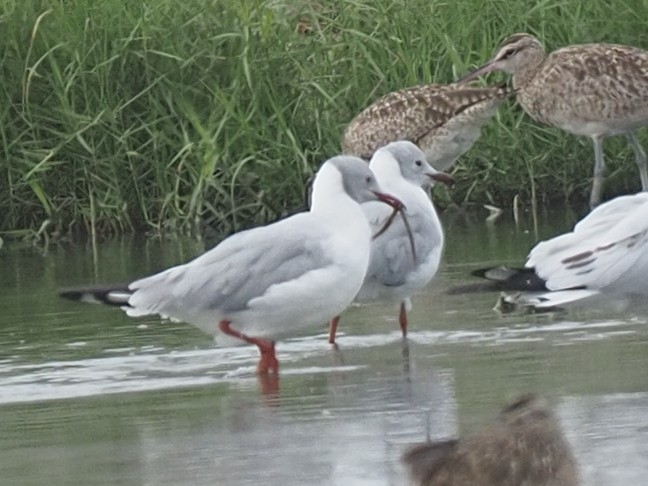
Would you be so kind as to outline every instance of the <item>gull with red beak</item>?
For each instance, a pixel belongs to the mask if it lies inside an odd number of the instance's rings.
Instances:
[[[272,224],[236,233],[194,260],[122,286],[65,290],[60,296],[76,300],[93,301],[122,307],[131,316],[156,314],[189,323],[214,336],[217,343],[226,345],[247,343],[258,346],[261,356],[257,370],[260,375],[275,374],[280,366],[275,355],[275,341],[326,322],[343,311],[353,300],[361,286],[368,267],[372,232],[361,205],[371,200],[399,211],[405,208],[395,197],[383,192],[374,175],[363,160],[350,156],[337,156],[326,161],[318,171],[313,186],[312,205],[309,211],[296,214]]]
[[[444,243],[443,230],[437,214],[426,190],[436,182],[450,184],[454,181],[449,175],[435,170],[426,160],[425,153],[410,141],[399,141],[391,143],[376,151],[368,165],[382,186],[406,205],[399,218],[394,219],[394,212],[373,201],[363,203],[362,208],[376,236],[371,243],[371,253],[368,271],[356,300],[362,302],[380,300],[397,301],[400,307],[399,322],[404,338],[407,333],[407,313],[411,308],[410,296],[427,285],[432,279],[438,270]],[[334,343],[339,316],[335,316],[330,325],[329,342]]]

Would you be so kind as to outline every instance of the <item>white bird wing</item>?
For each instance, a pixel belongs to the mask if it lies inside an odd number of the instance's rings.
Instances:
[[[648,203],[648,192],[642,192],[632,195],[620,196],[597,207],[575,226],[574,231],[583,231],[593,229],[604,230],[611,227],[646,203]]]
[[[622,196],[616,198],[597,207],[582,220],[576,224],[573,231],[539,243],[530,252],[526,265],[528,267],[535,267],[542,264],[542,262],[563,251],[569,251],[573,248],[597,236],[605,233],[627,216],[648,201],[648,192],[642,192],[634,195]]]
[[[589,290],[577,289],[575,290],[569,290],[539,293],[531,293],[522,296],[521,304],[531,306],[537,309],[547,309],[564,306],[577,302],[592,298],[600,294],[598,290]]]
[[[413,235],[417,260],[415,261],[412,251],[409,235],[401,216],[397,215],[393,222],[385,232],[372,241],[370,262],[367,273],[367,279],[374,278],[384,285],[389,286],[399,286],[406,283],[408,276],[417,269],[422,259],[426,258],[437,247],[441,252],[442,235],[435,227],[431,216],[420,211],[413,214],[405,214]],[[363,209],[372,229],[372,234],[375,234],[382,229],[385,223],[392,213],[392,209],[384,204],[369,202],[362,205]]]
[[[159,314],[184,320],[201,311],[212,309],[227,313],[246,309],[251,300],[262,295],[272,286],[296,279],[310,272],[330,265],[332,261],[324,246],[328,237],[325,231],[311,220],[308,213],[302,213],[270,225],[240,232],[229,237],[214,248],[194,260],[132,283],[129,288],[135,291],[129,302],[136,313]]]
[[[540,243],[531,251],[526,266],[535,268],[538,275],[547,281],[547,287],[551,290],[577,288],[601,289],[618,280],[648,251],[648,193],[640,193],[635,195],[619,197],[597,208],[575,226],[574,231]]]

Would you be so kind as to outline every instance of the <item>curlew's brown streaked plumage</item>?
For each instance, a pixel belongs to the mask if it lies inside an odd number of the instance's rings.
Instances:
[[[595,164],[590,207],[600,204],[605,166],[602,146],[603,138],[625,133],[634,152],[639,171],[643,190],[648,190],[648,172],[645,153],[633,132],[648,123],[648,51],[629,46],[610,44],[587,44],[567,46],[547,54],[539,40],[530,34],[522,33],[510,36],[501,45],[491,60],[463,78],[459,82],[466,82],[488,72],[499,70],[512,75],[512,81],[517,100],[527,114],[537,121],[560,128],[572,134],[589,136],[593,141],[595,156]]]
[[[564,437],[558,421],[541,399],[534,395],[526,395],[504,408],[498,422],[467,438],[417,445],[404,452],[403,461],[408,468],[413,484],[420,486],[575,486],[580,483],[577,465],[568,443]]]
[[[359,156],[368,160],[377,149],[393,141],[406,140],[416,143],[425,153],[428,163],[438,170],[447,170],[457,158],[470,149],[479,136],[482,126],[492,118],[500,104],[512,93],[506,86],[481,87],[450,84],[430,84],[412,87],[389,93],[376,101],[355,117],[348,125],[343,135],[342,148],[343,153]]]

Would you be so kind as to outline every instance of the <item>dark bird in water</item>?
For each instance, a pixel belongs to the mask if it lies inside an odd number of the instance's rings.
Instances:
[[[576,486],[580,484],[578,469],[574,456],[557,419],[542,399],[534,395],[525,395],[503,409],[497,422],[468,437],[438,442],[430,442],[413,446],[404,453],[402,459],[408,470],[413,484],[419,486]]]

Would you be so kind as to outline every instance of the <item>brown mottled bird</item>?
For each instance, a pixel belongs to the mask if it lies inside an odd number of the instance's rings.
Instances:
[[[342,139],[342,153],[358,156],[368,160],[376,150],[393,141],[406,140],[416,144],[425,152],[428,163],[438,170],[443,171],[448,169],[458,157],[471,148],[480,135],[482,126],[493,117],[498,107],[512,92],[505,86],[478,87],[466,85],[446,84],[430,84],[408,88],[389,93],[376,101],[360,113],[348,124]]]
[[[605,166],[602,144],[604,137],[622,134],[626,135],[634,151],[641,178],[642,190],[648,190],[648,174],[645,153],[633,132],[648,123],[648,51],[629,46],[610,44],[587,44],[567,46],[547,54],[539,40],[530,34],[520,33],[511,36],[504,41],[490,61],[461,79],[458,83],[470,81],[483,74],[498,70],[511,74],[517,100],[527,114],[537,121],[560,128],[570,133],[589,136],[594,143],[595,163],[593,184],[589,205],[593,207],[600,204]]]
[[[504,408],[498,422],[467,438],[418,445],[411,448],[403,454],[403,461],[409,469],[413,484],[421,486],[577,486],[580,482],[576,462],[557,420],[541,399],[534,395],[526,395]]]

